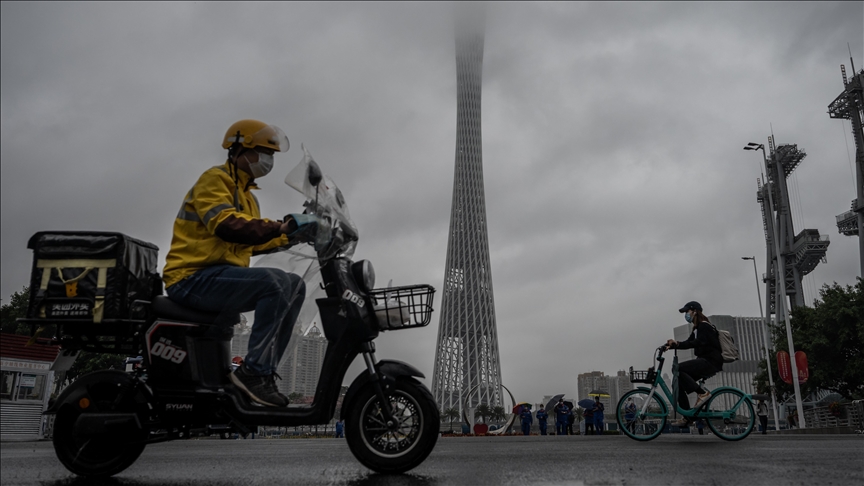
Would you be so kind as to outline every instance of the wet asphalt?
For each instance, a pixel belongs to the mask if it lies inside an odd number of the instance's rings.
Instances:
[[[645,444],[620,436],[554,436],[441,438],[427,461],[407,474],[391,476],[374,474],[354,459],[343,439],[270,439],[238,440],[198,439],[149,445],[135,464],[115,477],[99,481],[77,477],[66,471],[56,458],[50,441],[0,443],[0,483],[4,486],[134,486],[323,485],[346,486],[521,485],[653,485],[670,484],[693,485],[864,485],[864,437],[857,435],[753,435],[739,442],[726,442],[710,435],[665,435]]]

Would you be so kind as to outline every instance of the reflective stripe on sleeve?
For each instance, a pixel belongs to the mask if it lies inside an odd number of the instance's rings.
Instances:
[[[206,225],[208,225],[210,220],[217,215],[222,211],[226,209],[231,209],[235,208],[231,205],[226,204],[222,204],[217,206],[213,208],[205,214],[203,222]]]
[[[195,212],[185,211],[182,207],[177,216],[177,219],[185,220],[195,222],[202,222],[199,216]]]

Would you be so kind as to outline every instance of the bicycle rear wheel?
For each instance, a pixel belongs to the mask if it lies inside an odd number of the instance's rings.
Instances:
[[[745,438],[752,432],[755,422],[755,416],[752,405],[742,392],[735,390],[722,390],[711,396],[704,413],[714,415],[714,417],[703,417],[707,422],[710,429],[720,438],[729,441],[736,441]]]
[[[649,390],[638,389],[629,392],[620,399],[616,408],[616,419],[620,430],[630,438],[641,441],[652,440],[661,434],[666,424],[668,410],[665,402],[655,395],[649,397]]]

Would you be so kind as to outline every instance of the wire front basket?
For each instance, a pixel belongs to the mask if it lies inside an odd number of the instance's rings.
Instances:
[[[653,384],[655,380],[656,376],[656,372],[653,367],[652,367],[647,370],[634,370],[632,366],[629,369],[630,381],[633,383],[642,383]]]
[[[410,286],[375,289],[369,292],[374,304],[374,309],[377,317],[380,330],[384,331],[426,326],[430,322],[433,309],[432,304],[435,289],[429,285],[422,284]]]

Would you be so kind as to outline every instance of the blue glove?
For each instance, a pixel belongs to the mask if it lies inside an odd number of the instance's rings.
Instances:
[[[286,217],[288,224],[288,231],[287,236],[292,240],[300,242],[314,242],[316,238],[319,226],[320,218],[314,215],[306,214],[290,214]]]

